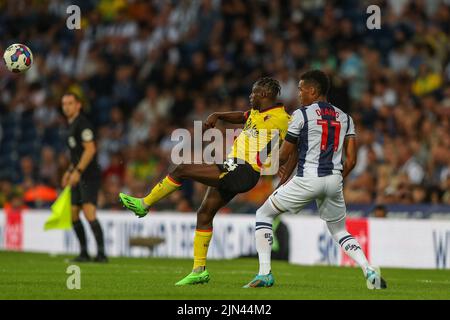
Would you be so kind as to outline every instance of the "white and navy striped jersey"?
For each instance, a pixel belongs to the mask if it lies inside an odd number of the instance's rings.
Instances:
[[[345,137],[356,135],[354,124],[351,117],[338,108],[327,102],[316,102],[308,106],[297,109],[293,114],[288,128],[288,132],[286,136],[287,141],[298,144],[298,163],[297,176],[304,177],[321,177],[334,174],[341,174],[343,169],[343,148]]]

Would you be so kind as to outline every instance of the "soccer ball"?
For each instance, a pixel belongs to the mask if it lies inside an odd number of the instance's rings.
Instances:
[[[33,55],[30,49],[26,46],[22,44],[13,44],[8,47],[4,53],[3,57],[5,64],[9,71],[16,73],[20,73],[24,72],[30,68],[32,64],[33,60]]]

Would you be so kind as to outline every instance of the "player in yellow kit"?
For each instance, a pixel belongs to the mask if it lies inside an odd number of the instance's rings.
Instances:
[[[136,198],[120,193],[119,198],[124,206],[134,212],[137,216],[142,217],[146,215],[150,206],[180,188],[184,179],[191,179],[209,186],[202,203],[197,212],[197,222],[194,240],[194,262],[193,271],[188,276],[176,283],[176,285],[184,285],[208,282],[210,277],[206,267],[206,257],[213,230],[213,219],[218,210],[225,205],[237,194],[246,192],[253,188],[258,182],[262,168],[270,155],[273,144],[281,143],[286,134],[290,117],[285,110],[283,105],[277,102],[277,98],[280,93],[281,88],[278,81],[268,77],[258,79],[253,86],[250,98],[251,109],[246,112],[239,111],[233,112],[220,112],[211,114],[204,124],[204,129],[214,128],[218,119],[235,124],[245,124],[243,130],[234,142],[232,149],[223,164],[180,164],[152,189],[149,195],[143,198]]]

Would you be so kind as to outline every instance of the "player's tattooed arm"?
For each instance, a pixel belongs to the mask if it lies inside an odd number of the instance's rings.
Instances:
[[[357,158],[357,149],[356,140],[354,136],[349,136],[345,138],[344,146],[345,158],[343,172],[342,174],[344,178],[349,174],[356,164]]]
[[[213,113],[209,116],[208,117],[204,124],[204,129],[214,128],[216,124],[217,120],[222,120],[230,123],[237,124],[242,124],[246,122],[247,118],[247,114],[246,112],[238,111],[233,111],[231,112],[217,112]]]

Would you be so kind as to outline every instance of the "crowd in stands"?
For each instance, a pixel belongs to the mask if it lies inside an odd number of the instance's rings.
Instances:
[[[98,208],[120,209],[117,196],[120,191],[137,196],[144,196],[170,167],[171,133],[177,128],[193,129],[193,120],[204,120],[213,111],[248,110],[248,98],[254,81],[261,76],[272,76],[279,80],[282,88],[280,98],[290,113],[297,108],[297,86],[300,73],[312,68],[318,68],[328,72],[332,82],[329,100],[353,116],[358,136],[358,164],[345,183],[346,203],[380,205],[429,203],[450,205],[450,1],[396,0],[375,1],[265,0],[134,0],[39,1],[11,0],[0,2],[0,46],[3,50],[11,43],[25,43],[34,53],[34,65],[27,73],[15,75],[0,66],[0,208],[19,197],[30,207],[47,207],[51,201],[53,192],[60,189],[61,176],[68,165],[66,121],[61,112],[60,98],[65,91],[72,91],[82,97],[85,112],[96,127],[98,158],[103,174]],[[181,190],[157,206],[156,210],[196,211],[206,188],[198,183],[186,183]],[[234,199],[224,212],[254,212],[272,191],[273,177],[263,177],[255,189]],[[66,27],[67,7],[73,3],[81,8],[81,30],[71,30]],[[374,3],[381,8],[381,29],[368,29],[366,8]],[[222,129],[236,127],[220,123]]]

